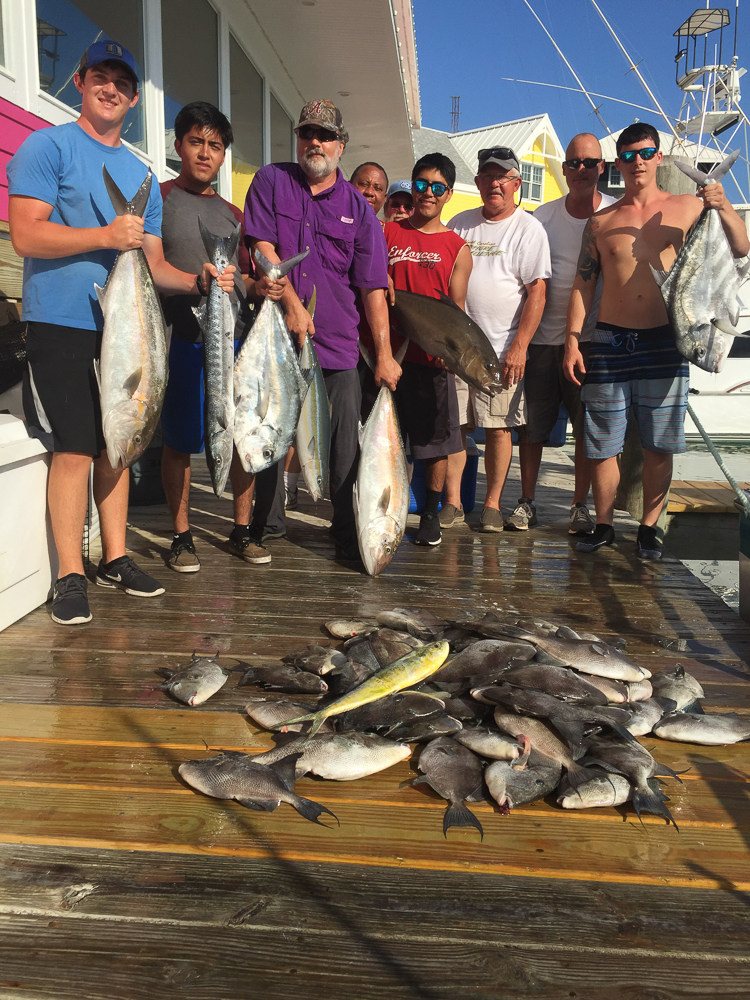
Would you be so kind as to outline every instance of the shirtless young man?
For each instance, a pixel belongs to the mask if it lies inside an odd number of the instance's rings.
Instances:
[[[635,410],[644,451],[643,486],[643,517],[638,533],[637,551],[642,558],[659,558],[662,554],[655,527],[670,485],[673,454],[685,451],[684,420],[688,389],[688,363],[677,350],[661,293],[648,266],[669,271],[690,229],[705,207],[717,209],[734,256],[745,256],[750,249],[746,227],[727,200],[721,185],[715,182],[699,190],[697,195],[671,195],[656,187],[656,170],[662,160],[657,130],[645,123],[634,123],[618,136],[616,166],[625,181],[625,197],[593,215],[584,232],[578,267],[568,310],[564,371],[569,380],[581,385],[575,371],[586,376],[581,398],[585,406],[584,426],[585,454],[592,462],[592,482],[597,521],[594,533],[576,545],[578,551],[591,552],[614,541],[613,519],[615,495],[619,481],[618,455],[623,449],[631,403]],[[586,367],[579,346],[579,336],[592,303],[599,273],[604,281],[599,314]]]

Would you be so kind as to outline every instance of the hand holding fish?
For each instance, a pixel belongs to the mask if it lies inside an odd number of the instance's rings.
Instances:
[[[723,186],[719,183],[715,182],[704,186],[698,189],[697,196],[702,199],[706,208],[714,208],[720,211],[726,206],[727,201]]]
[[[388,386],[391,391],[395,391],[398,382],[402,373],[401,367],[390,354],[386,357],[382,353],[377,357],[374,375],[376,384],[379,387],[384,384]]]
[[[203,289],[208,290],[210,286],[211,279],[214,278],[221,289],[228,294],[234,290],[234,274],[236,269],[232,264],[225,267],[220,274],[213,264],[207,262],[203,264],[200,283]]]
[[[117,215],[105,229],[109,241],[108,248],[123,251],[138,249],[142,246],[144,235],[144,219],[136,215],[129,214]]]
[[[261,298],[269,298],[273,301],[280,301],[289,283],[287,277],[282,277],[274,281],[266,275],[262,275],[255,283],[255,287],[256,291]]]
[[[315,330],[312,317],[289,284],[287,293],[283,298],[282,307],[284,311],[284,317],[288,331],[297,340],[299,350],[303,349],[307,333],[314,338]]]

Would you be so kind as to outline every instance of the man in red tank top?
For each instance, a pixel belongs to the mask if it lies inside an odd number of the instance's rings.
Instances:
[[[442,294],[449,295],[463,310],[472,266],[472,258],[467,242],[440,222],[440,213],[452,194],[456,168],[449,158],[439,153],[423,156],[415,165],[412,174],[412,190],[415,209],[411,217],[402,221],[385,223],[384,230],[389,256],[389,275],[395,288],[437,298]],[[441,542],[438,508],[445,481],[448,455],[463,450],[454,376],[446,370],[441,360],[433,358],[413,343],[408,347],[395,395],[402,432],[409,440],[412,457],[424,460],[426,482],[426,505],[415,540],[416,544],[435,545]],[[404,341],[392,324],[391,339],[394,353]]]

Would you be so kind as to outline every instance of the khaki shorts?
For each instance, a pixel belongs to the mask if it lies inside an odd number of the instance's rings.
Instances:
[[[526,422],[526,408],[523,379],[514,386],[497,392],[494,397],[490,397],[456,377],[455,381],[459,407],[459,417],[462,426],[490,428],[511,428],[523,426]]]

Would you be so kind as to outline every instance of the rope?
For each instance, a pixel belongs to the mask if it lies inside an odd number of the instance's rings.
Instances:
[[[741,488],[729,471],[715,446],[694,411],[689,402],[687,404],[687,411],[701,435],[708,449],[716,461],[727,480],[736,494],[738,504],[742,509],[746,516],[750,516],[750,501],[746,493]]]

